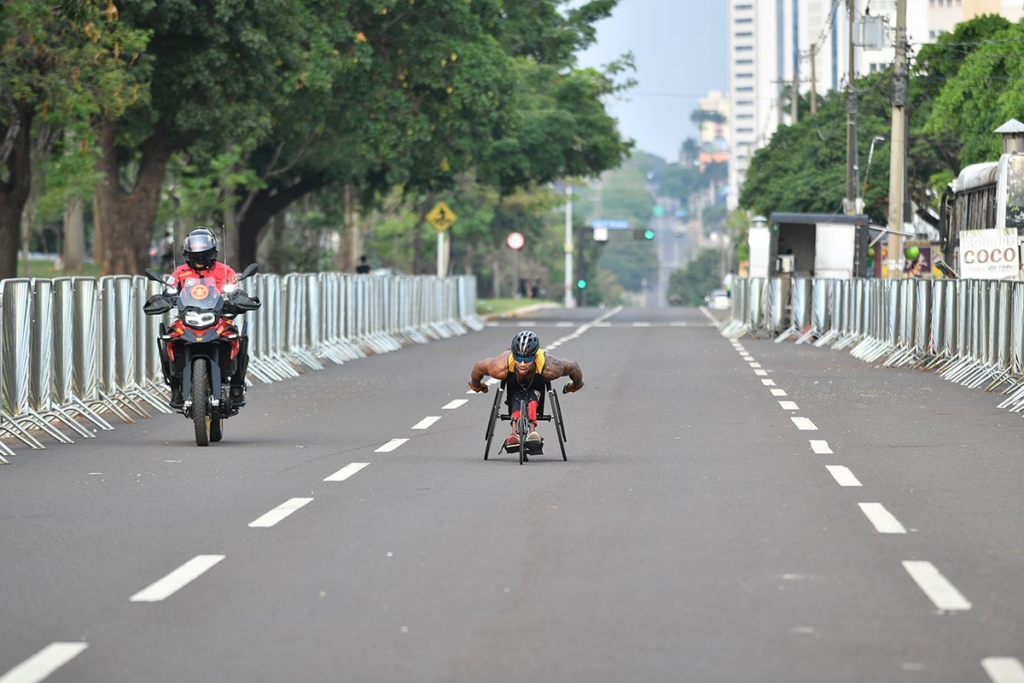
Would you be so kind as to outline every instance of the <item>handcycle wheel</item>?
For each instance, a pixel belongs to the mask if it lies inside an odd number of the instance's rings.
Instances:
[[[551,405],[552,409],[552,414],[555,426],[563,461],[567,461],[567,455],[564,447],[565,437],[564,424],[562,420],[562,416],[556,392],[555,390],[551,390],[549,394],[552,399]]]
[[[519,437],[519,464],[521,465],[528,460],[526,453],[526,439],[529,433],[529,422],[527,410],[528,406],[527,401],[523,400],[520,403],[520,416],[517,421],[517,433]]]
[[[484,456],[484,461],[488,460],[489,451],[494,433],[495,425],[497,421],[500,410],[500,402],[503,392],[503,387],[499,387],[496,392],[490,415],[485,437],[486,441]]]

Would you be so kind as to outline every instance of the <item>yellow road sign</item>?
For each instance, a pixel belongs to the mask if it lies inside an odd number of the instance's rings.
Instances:
[[[446,231],[450,226],[456,222],[457,216],[443,201],[439,201],[427,215],[427,220],[440,232]]]

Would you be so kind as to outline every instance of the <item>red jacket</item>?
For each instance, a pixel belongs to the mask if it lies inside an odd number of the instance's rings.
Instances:
[[[187,279],[192,279],[199,280],[204,277],[211,277],[215,280],[218,290],[223,291],[225,284],[237,281],[237,274],[232,268],[219,261],[214,263],[211,269],[197,272],[186,264],[179,266],[172,274],[176,281],[179,288],[183,288]]]

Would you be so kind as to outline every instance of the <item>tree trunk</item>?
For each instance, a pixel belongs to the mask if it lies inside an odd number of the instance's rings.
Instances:
[[[84,200],[80,197],[70,197],[65,201],[64,220],[64,231],[62,259],[65,273],[72,274],[81,274],[84,261],[85,251]]]
[[[262,190],[257,196],[248,209],[238,225],[238,243],[239,255],[237,263],[246,265],[256,261],[258,246],[264,230],[271,218],[288,208],[294,201],[323,186],[322,182],[312,179],[304,179],[295,185],[285,188],[276,188],[272,195]]]
[[[237,195],[234,189],[229,187],[224,190],[225,198],[223,216],[223,234],[221,238],[221,247],[219,257],[221,261],[230,265],[239,263],[239,239],[237,207],[235,203]]]
[[[430,191],[424,201],[420,206],[419,217],[413,228],[413,245],[414,249],[413,268],[413,274],[427,274],[424,249],[424,237],[423,232],[427,214],[434,205],[436,198],[436,192]]]
[[[15,103],[8,108],[13,118],[18,118],[8,122],[8,130],[17,127],[17,131],[12,137],[9,157],[5,159],[2,167],[6,170],[7,180],[0,179],[0,279],[17,277],[18,249],[21,226],[21,216],[31,188],[31,130],[34,113],[33,109],[26,105]]]
[[[98,261],[103,264],[103,274],[141,274],[150,264],[149,252],[166,168],[173,148],[160,125],[141,145],[141,157],[136,182],[130,192],[126,193],[120,188],[117,143],[118,121],[102,120],[99,129],[99,144],[102,151],[97,167],[103,177],[96,191]]]

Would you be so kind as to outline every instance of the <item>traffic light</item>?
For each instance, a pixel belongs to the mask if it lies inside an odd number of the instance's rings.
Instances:
[[[638,239],[653,240],[655,235],[654,231],[651,229],[635,229],[634,232],[634,239]]]
[[[654,231],[650,229],[647,229],[644,233],[644,238],[648,240],[653,240],[655,235]]]
[[[587,286],[587,280],[580,278],[577,283],[577,287],[582,290],[586,288]]]

